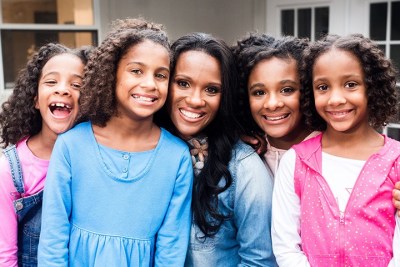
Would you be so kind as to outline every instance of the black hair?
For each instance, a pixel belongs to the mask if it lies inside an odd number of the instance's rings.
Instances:
[[[313,92],[313,70],[316,60],[322,55],[332,49],[337,49],[349,52],[358,58],[362,68],[363,68],[367,94],[367,99],[368,119],[371,126],[378,130],[388,122],[392,116],[396,115],[397,109],[396,71],[390,60],[386,58],[382,50],[374,42],[360,34],[354,34],[346,36],[341,36],[330,34],[312,44],[305,51],[304,60],[302,66],[302,81],[303,83],[301,97],[301,101],[305,119],[310,128],[317,130],[326,130],[326,123],[320,116],[316,110]]]
[[[241,127],[234,115],[235,105],[237,98],[237,75],[236,68],[233,56],[227,44],[221,40],[215,38],[208,34],[202,33],[193,33],[184,36],[175,41],[172,45],[171,78],[174,75],[177,62],[183,53],[189,51],[200,51],[205,53],[219,61],[221,70],[222,92],[220,107],[214,119],[203,131],[208,137],[208,158],[203,169],[198,176],[194,178],[192,205],[194,220],[197,225],[206,237],[211,237],[218,231],[222,223],[225,219],[229,218],[230,214],[222,214],[218,208],[218,195],[232,185],[232,177],[228,167],[232,154],[233,146],[237,141]],[[156,118],[156,122],[174,133],[179,135],[168,114],[165,107]],[[220,180],[225,180],[222,187],[220,185]]]

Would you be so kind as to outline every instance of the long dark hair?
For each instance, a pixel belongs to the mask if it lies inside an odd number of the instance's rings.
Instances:
[[[222,95],[219,109],[215,118],[203,131],[208,137],[209,149],[209,155],[204,167],[198,176],[194,178],[192,205],[194,217],[194,221],[203,233],[205,237],[211,237],[217,232],[225,219],[229,218],[230,214],[221,214],[218,208],[218,195],[232,185],[232,177],[228,167],[232,154],[233,145],[237,142],[239,134],[241,128],[234,114],[234,103],[237,103],[237,74],[233,56],[227,44],[222,41],[215,38],[208,34],[200,33],[191,33],[180,38],[173,43],[171,48],[172,52],[171,70],[172,78],[174,76],[176,64],[181,54],[188,51],[200,51],[205,53],[218,60],[221,67]],[[171,131],[178,134],[167,113],[165,107],[155,118],[157,123]],[[224,179],[222,187],[220,181]]]
[[[7,101],[2,104],[2,110],[0,114],[1,141],[3,149],[10,144],[15,144],[23,138],[27,136],[32,136],[37,134],[41,131],[42,125],[42,118],[39,110],[35,108],[35,100],[38,95],[38,86],[43,68],[50,59],[58,55],[65,54],[71,54],[76,56],[86,65],[91,48],[89,46],[76,49],[71,49],[61,44],[55,43],[49,43],[40,48],[27,63],[27,65],[19,72],[13,92]]]

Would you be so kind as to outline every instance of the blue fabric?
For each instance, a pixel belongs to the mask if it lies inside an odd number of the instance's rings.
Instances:
[[[186,144],[163,129],[157,147],[147,154],[147,162],[141,165],[141,170],[133,171],[121,169],[129,153],[122,151],[114,151],[117,158],[106,160],[104,156],[113,154],[99,148],[94,136],[90,123],[83,123],[58,137],[52,155],[45,187],[43,210],[43,221],[39,247],[39,266],[89,266],[93,267],[102,266],[182,266],[185,258],[189,238],[191,218],[190,212],[191,192],[193,173],[189,151]]]
[[[37,254],[41,224],[42,199],[43,191],[31,196],[24,197],[25,192],[23,178],[22,169],[15,145],[12,145],[4,150],[3,152],[10,165],[12,179],[19,196],[14,202],[14,207],[18,220],[18,267],[33,267],[37,266]]]
[[[271,231],[271,207],[273,182],[272,175],[260,158],[251,147],[239,141],[235,147],[233,153],[232,158],[229,164],[229,169],[233,179],[232,185],[225,191],[218,196],[219,209],[224,215],[231,214],[230,219],[224,221],[221,227],[214,237],[210,238],[200,238],[204,236],[200,229],[194,224],[192,224],[191,231],[190,244],[185,264],[185,266],[203,267],[208,266],[222,266],[226,267],[235,266],[277,266],[272,250]],[[223,179],[220,185],[222,186],[225,182]]]

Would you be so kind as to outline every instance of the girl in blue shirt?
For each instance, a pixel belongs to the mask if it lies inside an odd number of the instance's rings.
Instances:
[[[166,35],[160,26],[142,20],[128,19],[116,23],[115,27],[97,49],[89,60],[81,97],[82,120],[89,120],[78,125],[57,140],[50,163],[44,196],[42,229],[39,247],[39,266],[175,266],[183,266],[188,243],[191,218],[190,214],[191,188],[193,172],[188,148],[185,143],[154,123],[153,116],[163,105],[167,97],[170,68],[170,51]]]

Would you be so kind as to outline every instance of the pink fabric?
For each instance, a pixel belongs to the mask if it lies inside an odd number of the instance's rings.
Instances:
[[[296,152],[296,164],[294,181],[296,194],[299,196],[301,205],[301,217],[300,229],[302,242],[301,247],[308,259],[311,266],[387,266],[393,256],[392,243],[395,225],[395,209],[391,201],[392,199],[391,193],[395,182],[399,180],[398,173],[400,161],[400,143],[385,136],[385,143],[382,149],[367,160],[357,180],[349,199],[344,215],[340,215],[338,206],[327,183],[321,174],[322,162],[321,134],[313,138],[293,147]]]
[[[16,199],[13,195],[16,191],[11,176],[9,164],[3,153],[0,159],[0,233],[0,266],[12,267],[17,266],[17,233],[18,231],[17,218],[12,201]],[[27,145],[27,137],[17,144],[17,150],[21,165],[24,179],[25,196],[29,196],[38,193],[43,189],[49,162],[50,161],[37,158],[29,149]]]

